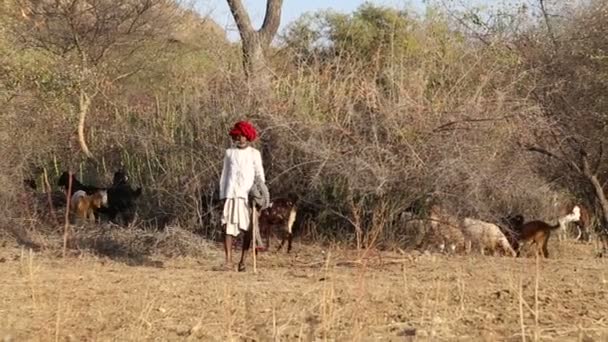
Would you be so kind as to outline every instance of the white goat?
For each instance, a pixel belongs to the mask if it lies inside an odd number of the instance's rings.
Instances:
[[[559,224],[560,228],[560,234],[557,235],[560,241],[565,239],[565,237],[567,234],[567,224],[574,222],[579,222],[581,218],[581,210],[579,206],[575,205],[572,210],[572,212],[558,219]],[[577,224],[578,234],[575,240],[581,239],[582,232],[579,226]]]
[[[434,243],[441,252],[446,252],[451,254],[455,253],[457,249],[464,249],[465,245],[465,237],[459,226],[460,226],[457,218],[451,215],[444,210],[437,206],[433,206],[430,211],[429,220],[430,218],[430,226],[433,237]]]
[[[501,231],[499,227],[494,224],[471,218],[465,218],[462,223],[462,230],[467,241],[467,252],[470,252],[472,246],[470,245],[475,244],[479,249],[483,256],[485,248],[491,249],[493,255],[497,246],[501,247],[506,253],[510,253],[513,257],[517,256],[515,252],[505,236]]]

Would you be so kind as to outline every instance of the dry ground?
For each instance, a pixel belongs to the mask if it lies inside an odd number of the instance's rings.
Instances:
[[[375,253],[360,263],[347,262],[357,259],[355,253],[341,249],[325,250],[296,243],[294,256],[260,254],[258,274],[253,274],[250,267],[246,273],[211,271],[222,259],[220,247],[211,247],[207,253],[197,258],[170,258],[153,255],[142,262],[128,262],[86,253],[61,259],[56,252],[30,252],[11,243],[0,246],[0,338],[17,341],[75,341],[190,340],[227,341],[231,340],[290,341],[302,340],[355,341],[459,340],[466,341],[522,340],[522,331],[528,340],[608,341],[608,264],[606,259],[593,258],[591,246],[550,240],[552,259],[540,261],[537,274],[535,259],[497,257]]]

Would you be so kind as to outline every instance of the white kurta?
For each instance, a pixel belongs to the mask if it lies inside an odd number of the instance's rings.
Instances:
[[[248,204],[248,194],[254,182],[256,174],[265,182],[264,170],[262,164],[261,155],[259,151],[253,147],[249,147],[242,149],[234,147],[226,150],[220,182],[220,199],[226,199],[221,222],[226,225],[226,233],[234,236],[238,235],[240,230],[248,230],[250,222],[250,210]]]

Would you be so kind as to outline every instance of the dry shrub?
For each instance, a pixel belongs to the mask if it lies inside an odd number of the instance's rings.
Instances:
[[[211,249],[212,245],[201,237],[179,227],[171,226],[162,231],[153,231],[141,229],[124,229],[109,227],[102,229],[83,229],[73,231],[70,235],[69,244],[70,248],[115,258],[138,258],[143,256],[158,255],[169,257],[186,256],[195,257],[206,256]]]
[[[156,252],[168,257],[181,256],[200,257],[209,256],[211,252],[215,250],[215,246],[202,236],[194,234],[190,231],[177,226],[168,227],[156,237],[155,248]]]
[[[118,260],[139,260],[151,256],[176,257],[205,257],[211,255],[215,249],[211,243],[203,237],[177,226],[171,226],[162,231],[139,229],[123,229],[109,225],[101,226],[89,225],[85,226],[70,226],[68,233],[67,247],[69,251],[107,257]],[[43,250],[61,255],[63,247],[63,232],[41,232],[37,230],[29,230],[22,227],[0,231],[1,241],[37,250]]]

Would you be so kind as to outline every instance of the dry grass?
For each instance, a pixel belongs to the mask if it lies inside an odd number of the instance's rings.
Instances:
[[[536,263],[533,258],[451,257],[415,254],[401,255],[385,253],[355,263],[357,251],[340,249],[327,250],[298,245],[293,256],[262,254],[258,259],[258,273],[215,272],[210,269],[223,260],[220,247],[203,247],[198,257],[167,257],[156,254],[150,255],[151,264],[135,264],[85,252],[76,257],[58,258],[51,252],[31,253],[8,244],[0,250],[3,276],[0,280],[0,337],[10,336],[17,340],[258,340],[291,340],[296,341],[329,340],[344,341],[403,340],[414,332],[419,340],[524,340],[546,340],[575,341],[608,339],[608,273],[605,259],[595,259],[589,246],[567,242],[555,243],[550,246],[556,258]]]

